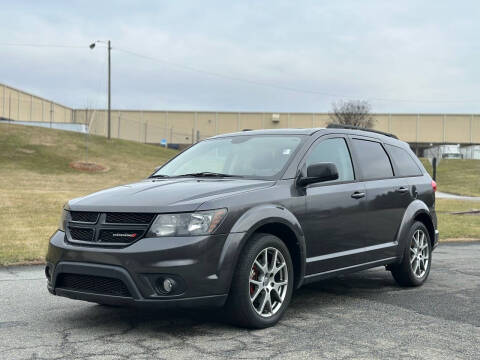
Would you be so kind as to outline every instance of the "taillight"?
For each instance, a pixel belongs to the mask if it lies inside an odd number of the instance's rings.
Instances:
[[[435,193],[437,189],[437,184],[433,179],[431,183],[431,184],[434,191]]]

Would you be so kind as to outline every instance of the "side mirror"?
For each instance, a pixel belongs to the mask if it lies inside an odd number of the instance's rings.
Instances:
[[[297,183],[301,186],[305,186],[314,183],[329,181],[338,179],[339,175],[336,165],[333,163],[319,163],[315,164],[311,164],[307,169],[306,177],[304,174],[300,174]]]

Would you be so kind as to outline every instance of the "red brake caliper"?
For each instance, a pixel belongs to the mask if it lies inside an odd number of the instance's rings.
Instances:
[[[256,267],[252,268],[250,276],[250,279],[255,280],[257,280],[257,272],[255,268]],[[250,284],[250,295],[253,295],[255,291],[255,288],[253,284]]]

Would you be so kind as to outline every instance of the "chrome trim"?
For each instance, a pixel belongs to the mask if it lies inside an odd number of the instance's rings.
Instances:
[[[307,258],[306,261],[308,263],[325,260],[333,258],[351,255],[366,252],[377,250],[390,247],[398,246],[398,242],[391,242],[375,245],[365,247],[339,252],[327,254],[314,257]]]
[[[350,269],[374,264],[379,263],[377,264],[381,265],[385,262],[389,262],[398,258],[394,257],[390,257],[388,258],[387,258],[376,260],[369,262],[358,264],[346,267],[331,270],[323,272],[312,274],[307,275],[303,278],[308,279],[314,277],[331,273],[339,272],[341,271]]]

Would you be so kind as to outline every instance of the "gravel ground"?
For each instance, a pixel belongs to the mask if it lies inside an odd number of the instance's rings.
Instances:
[[[304,287],[297,292],[283,320],[273,328],[251,331],[235,328],[224,322],[220,311],[160,311],[106,307],[53,296],[47,292],[42,266],[0,268],[0,359],[149,359],[153,358],[186,359],[222,358],[369,359],[480,359],[480,243],[441,244],[434,254],[432,271],[426,284],[422,288],[406,289],[397,287],[389,273],[382,268],[365,271]]]

